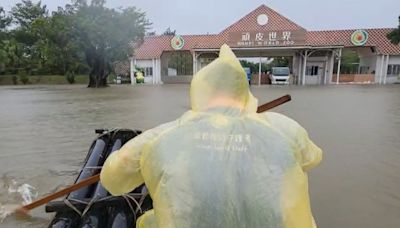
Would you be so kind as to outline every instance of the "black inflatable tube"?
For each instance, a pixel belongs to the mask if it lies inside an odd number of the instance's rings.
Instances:
[[[109,202],[105,205],[106,202],[98,203],[93,204],[89,211],[82,218],[70,208],[62,202],[55,202],[49,203],[46,207],[47,212],[57,211],[56,215],[49,227],[60,228],[80,227],[84,228],[121,227],[131,227],[135,225],[136,219],[136,215],[132,211],[125,200],[121,198],[113,198],[115,201],[122,200],[116,204]],[[95,132],[101,134],[92,144],[85,162],[84,167],[78,177],[76,182],[98,173],[100,169],[90,169],[87,167],[98,166],[102,166],[108,155],[117,150],[124,144],[132,138],[141,133],[140,131],[124,130],[115,130],[110,132],[103,130]],[[74,199],[90,201],[92,197],[100,198],[110,194],[102,187],[100,183],[98,183],[83,189],[78,190],[68,195],[67,199]],[[69,201],[79,210],[82,211],[86,206],[73,201]],[[102,203],[103,207],[99,207]]]
[[[110,216],[107,212],[109,205],[108,207],[104,207],[96,210],[91,210],[82,218],[82,222],[80,226],[82,228],[100,227],[100,224],[106,224]],[[99,199],[105,197],[109,195],[106,189],[102,186],[100,182],[98,183],[97,183],[96,187],[91,196],[91,198]],[[107,157],[112,153],[120,149],[122,145],[122,139],[117,136],[121,136],[117,134],[116,134],[112,140],[112,148],[111,146],[110,151],[107,155]],[[123,222],[119,222],[121,223],[120,228],[124,228]],[[126,221],[125,224],[127,224]],[[122,216],[125,217],[127,216]]]

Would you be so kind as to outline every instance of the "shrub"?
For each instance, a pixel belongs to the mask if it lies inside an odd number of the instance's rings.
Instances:
[[[70,84],[74,84],[75,82],[75,74],[72,72],[68,71],[66,74],[66,79]]]
[[[19,71],[19,74],[18,72],[20,83],[21,81],[24,85],[29,83],[29,78],[26,72],[24,71]]]
[[[117,78],[117,77],[114,73],[110,73],[107,78],[108,79],[108,83],[115,83]]]

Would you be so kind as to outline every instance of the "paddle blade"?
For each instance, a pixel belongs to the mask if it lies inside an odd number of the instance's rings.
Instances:
[[[16,215],[18,219],[19,218],[25,218],[29,216],[26,210],[19,210],[22,209],[21,205],[13,204],[9,204],[1,205],[0,203],[0,223],[7,217],[11,215]]]
[[[30,218],[29,211],[30,210],[27,210],[23,207],[18,207],[18,208],[14,210],[14,215],[19,219],[25,219]]]

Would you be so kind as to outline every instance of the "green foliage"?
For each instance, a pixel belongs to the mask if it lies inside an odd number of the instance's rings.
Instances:
[[[388,34],[387,33],[387,37],[393,44],[398,45],[400,42],[400,15],[399,17],[399,23],[398,28],[393,30],[393,31]]]
[[[269,70],[273,67],[285,67],[289,66],[289,59],[284,57],[278,57],[274,58],[272,62],[268,65],[272,66],[267,70]]]
[[[114,83],[115,82],[117,78],[116,74],[112,73],[110,73],[110,75],[108,77],[108,83]]]
[[[140,71],[140,72],[144,73],[144,68],[140,67],[136,65],[135,66],[136,71]]]
[[[69,71],[66,73],[66,80],[67,80],[69,84],[74,84],[75,82],[75,74],[73,72]]]
[[[258,67],[258,66],[255,65],[257,64],[246,60],[240,60],[240,62],[242,66],[242,67],[246,68],[250,68],[250,71],[253,73],[257,71]]]
[[[276,67],[289,66],[289,59],[284,57],[276,57],[278,58],[274,58],[272,61],[268,62],[262,62],[261,65],[261,72],[264,72],[271,71],[272,67]],[[245,60],[240,60],[240,62],[243,67],[247,67],[250,68],[250,69],[253,74],[259,72],[259,63],[257,62],[252,62]]]
[[[167,31],[164,31],[163,35],[175,36],[176,34],[176,30],[171,30],[171,28],[169,27],[165,30]]]
[[[346,74],[351,74],[358,73],[358,71],[359,63],[360,59],[357,52],[352,51],[350,52],[344,52],[342,56],[341,67],[341,73]]]
[[[4,49],[4,45],[8,35],[7,32],[7,28],[10,24],[11,23],[11,19],[6,13],[2,7],[0,7],[0,72],[3,72],[5,67],[5,63],[7,60],[7,53],[2,49]]]
[[[48,13],[46,6],[42,6],[40,0],[38,3],[34,3],[30,0],[22,0],[22,2],[17,4],[12,8],[11,13],[13,21],[16,24],[23,28],[29,28],[34,21],[39,18],[45,17]]]
[[[106,78],[113,70],[113,62],[126,60],[132,52],[133,44],[141,42],[149,24],[144,13],[133,7],[114,9],[106,8],[104,0],[93,0],[88,3],[86,0],[74,0],[73,4],[60,7],[54,12],[49,13],[46,6],[39,1],[23,0],[18,3],[7,13],[0,6],[0,74],[17,74],[21,68],[29,75],[65,75],[69,72],[75,72],[79,74],[90,74],[90,81],[89,86],[96,87],[104,86],[107,82]]]
[[[19,77],[20,82],[24,84],[24,85],[29,83],[29,78],[26,72],[24,71],[19,71],[18,75]]]
[[[6,13],[3,7],[0,7],[0,31],[2,32],[6,31],[5,30],[10,24],[12,20]]]
[[[177,75],[192,75],[193,73],[193,58],[190,52],[188,51],[177,51],[171,53],[170,58],[168,62],[168,68],[176,69]],[[144,72],[143,70],[142,68],[142,72]]]
[[[74,34],[79,39],[78,45],[84,52],[87,63],[91,70],[89,87],[100,87],[106,85],[106,79],[112,70],[112,63],[116,61],[126,59],[130,54],[132,50],[132,44],[143,39],[146,29],[149,24],[143,12],[141,12],[134,7],[130,7],[123,9],[109,9],[104,6],[105,0],[92,0],[90,4],[83,0],[75,1],[76,12],[73,18],[73,22],[75,29]]]

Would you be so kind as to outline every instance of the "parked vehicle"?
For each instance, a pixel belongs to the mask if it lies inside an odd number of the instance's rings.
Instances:
[[[290,68],[288,67],[273,67],[270,76],[271,84],[282,84],[287,85],[289,84],[290,76]]]

